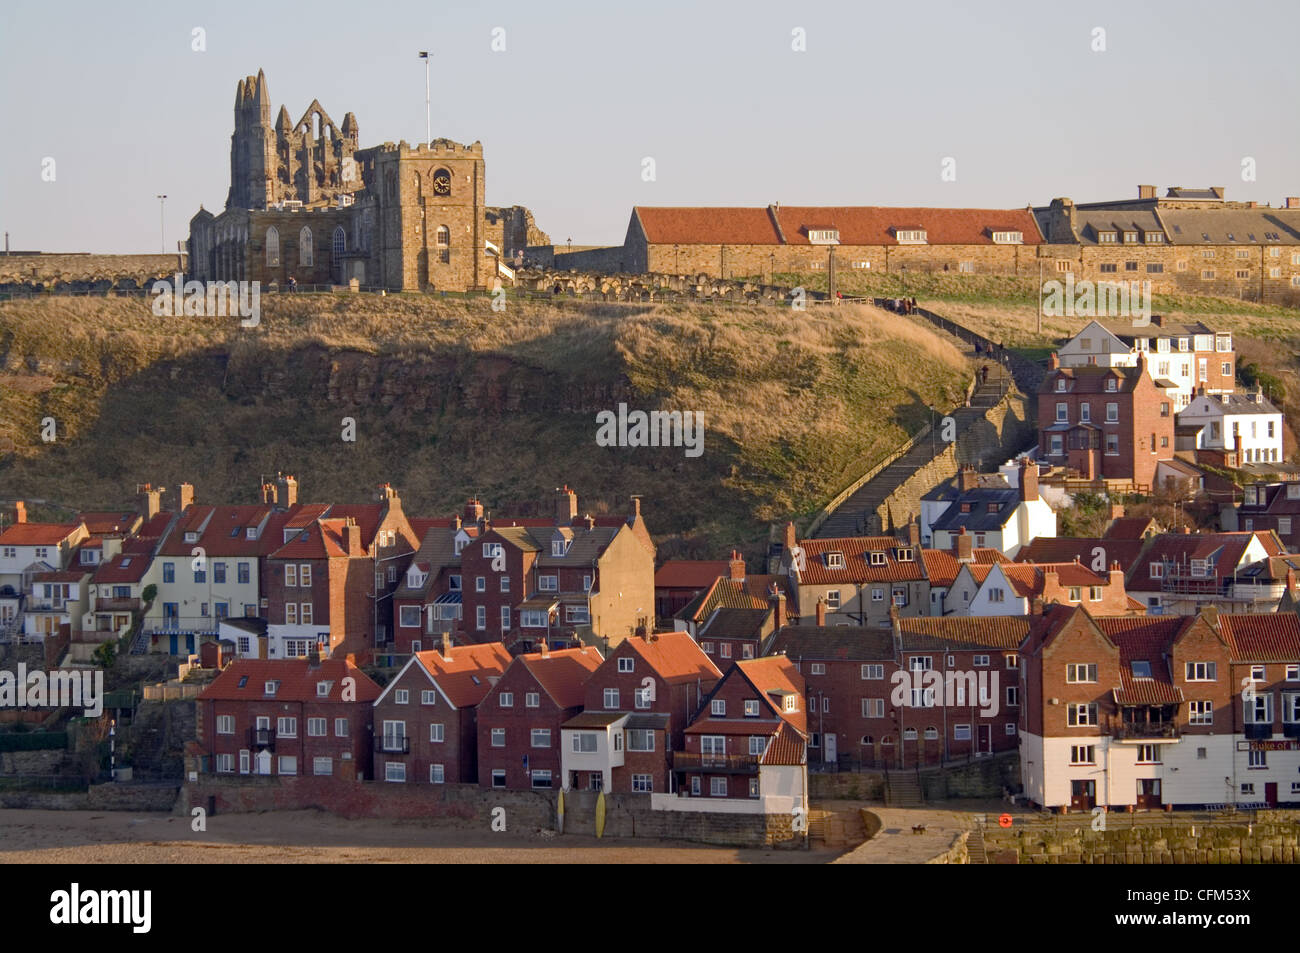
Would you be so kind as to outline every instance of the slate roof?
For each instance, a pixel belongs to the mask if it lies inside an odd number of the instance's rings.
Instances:
[[[793,660],[838,661],[882,661],[896,659],[892,631],[876,628],[858,627],[802,626],[785,626],[769,638],[763,648],[764,655],[785,655]]]

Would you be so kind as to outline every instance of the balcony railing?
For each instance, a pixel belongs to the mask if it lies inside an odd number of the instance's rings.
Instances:
[[[123,598],[113,597],[97,597],[95,603],[95,611],[134,611],[140,608],[140,600],[136,597],[127,597]]]
[[[1115,734],[1119,739],[1177,739],[1180,735],[1178,724],[1171,722],[1124,722],[1117,726]]]
[[[377,753],[396,754],[410,754],[410,740],[409,736],[398,737],[381,735],[374,738],[374,749]]]
[[[250,748],[264,747],[274,749],[276,741],[276,730],[268,728],[249,728],[249,742]]]
[[[707,771],[754,774],[758,772],[758,756],[703,754],[684,752],[674,752],[673,759],[674,770]]]

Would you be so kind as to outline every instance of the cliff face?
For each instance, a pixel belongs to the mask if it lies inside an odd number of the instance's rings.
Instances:
[[[504,316],[477,301],[297,295],[264,299],[262,325],[250,333],[228,323],[152,318],[146,303],[124,299],[58,299],[0,304],[0,498],[29,497],[90,509],[129,504],[136,484],[193,482],[200,502],[253,502],[262,477],[281,469],[298,476],[301,500],[362,501],[384,482],[399,488],[408,514],[446,516],[477,494],[498,514],[549,513],[548,493],[563,483],[576,488],[581,513],[623,512],[635,493],[664,555],[714,555],[733,545],[765,546],[767,521],[810,513],[928,418],[930,406],[950,406],[963,392],[966,371],[955,351],[921,331],[845,307],[829,319],[772,308],[537,306],[519,302]],[[703,414],[703,453],[688,457],[684,447],[598,446],[596,414],[627,407]],[[43,422],[55,421],[54,439],[44,439]]]

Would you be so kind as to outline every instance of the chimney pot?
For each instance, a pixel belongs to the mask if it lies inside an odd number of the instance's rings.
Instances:
[[[1060,366],[1059,356],[1057,352],[1052,352],[1048,357],[1048,361],[1047,366],[1049,371],[1057,370]]]
[[[451,659],[451,649],[452,645],[450,633],[445,631],[442,636],[442,655],[444,660],[449,662]]]
[[[16,524],[27,523],[27,514],[24,500],[17,500],[14,505],[14,510],[15,514],[14,518]]]
[[[819,597],[815,609],[816,626],[820,627],[825,627],[826,623],[826,605],[824,599]]]
[[[734,581],[743,581],[746,577],[746,565],[744,560],[738,551],[733,549],[731,553],[729,564],[729,578]]]
[[[965,527],[962,527],[956,537],[956,545],[958,561],[968,563],[973,561],[973,537],[965,531]]]

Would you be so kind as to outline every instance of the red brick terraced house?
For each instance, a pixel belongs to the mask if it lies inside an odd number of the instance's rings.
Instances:
[[[804,678],[788,658],[776,656],[734,662],[709,694],[686,732],[684,750],[673,753],[676,795],[654,795],[651,802],[656,809],[697,810],[750,813],[790,813],[807,809],[807,717]]]
[[[1166,533],[1151,538],[1139,559],[1127,575],[1127,590],[1136,599],[1145,603],[1149,614],[1192,614],[1207,606],[1239,612],[1273,612],[1284,593],[1283,578],[1275,578],[1267,571],[1269,559],[1285,553],[1280,540],[1270,531],[1253,532],[1201,533]]]
[[[1025,682],[1021,758],[1024,789],[1029,801],[1052,809],[1086,811],[1095,808],[1141,810],[1230,805],[1260,807],[1300,801],[1300,649],[1300,619],[1293,614],[1229,615],[1208,607],[1196,616],[1092,619],[1085,610],[1054,607],[1044,614],[1051,624],[1035,631],[1022,647]]]
[[[477,706],[500,679],[512,660],[502,643],[453,646],[445,635],[440,650],[425,650],[413,654],[398,674],[388,683],[374,705],[375,778],[381,780],[419,784],[478,783]]]
[[[543,642],[539,652],[517,655],[478,707],[478,782],[484,788],[552,790],[561,787],[562,758],[560,748],[561,726],[582,712],[585,682],[604,660],[595,647],[550,650]],[[621,733],[609,735],[609,743],[622,745]]]
[[[1094,365],[1061,368],[1055,354],[1049,358],[1048,371],[1038,391],[1039,459],[1084,481],[1111,486],[1149,488],[1155,485],[1158,462],[1175,458],[1174,383],[1148,375],[1146,354],[1139,353],[1136,367],[1109,367]]]
[[[672,753],[683,749],[685,729],[706,695],[722,676],[720,671],[687,633],[673,632],[628,638],[618,645],[585,682],[583,712],[562,724],[561,743],[563,779],[565,789],[606,790],[617,793],[662,793],[671,791]],[[621,745],[613,740],[621,734]]]
[[[1146,538],[1119,538],[1113,537],[1099,538],[1077,537],[1038,537],[1017,553],[1016,562],[1037,564],[1078,562],[1096,572],[1107,572],[1107,567],[1116,564],[1127,574],[1137,563],[1140,555],[1146,544]]]
[[[371,777],[371,719],[380,688],[348,659],[303,659],[269,660],[236,659],[199,695],[197,738],[204,760],[203,771],[226,775],[323,776],[363,779]]]
[[[728,560],[667,560],[655,572],[655,592],[656,618],[667,620],[713,585],[718,577],[727,575],[729,571]]]
[[[1248,531],[1273,531],[1290,552],[1300,551],[1300,480],[1276,483],[1252,483],[1244,488],[1243,500],[1234,510],[1224,514],[1224,528]]]

